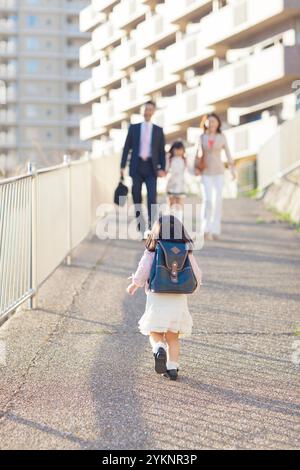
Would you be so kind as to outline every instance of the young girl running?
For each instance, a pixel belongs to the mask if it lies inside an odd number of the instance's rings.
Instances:
[[[201,284],[202,275],[192,252],[193,243],[180,221],[172,215],[163,215],[154,224],[152,229],[145,243],[146,248],[140,261],[136,273],[131,275],[132,281],[126,291],[133,296],[139,287],[145,287],[147,298],[145,311],[139,322],[139,329],[142,334],[149,335],[150,342],[152,347],[155,361],[155,371],[173,380],[177,379],[179,367],[179,338],[182,336],[191,336],[193,321],[188,309],[187,294],[175,293],[155,293],[150,291],[148,282],[158,240],[164,240],[165,227],[169,228],[168,241],[185,242],[189,250],[188,254],[193,271],[198,283],[197,290]],[[182,234],[179,241],[178,234]]]

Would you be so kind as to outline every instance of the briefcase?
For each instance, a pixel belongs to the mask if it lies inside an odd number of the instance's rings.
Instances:
[[[124,179],[122,176],[118,185],[118,186],[115,191],[114,196],[114,203],[120,206],[124,206],[126,202],[128,194],[128,187],[123,183]]]

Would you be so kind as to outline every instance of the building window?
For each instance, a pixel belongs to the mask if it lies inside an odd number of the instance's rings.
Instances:
[[[27,83],[26,86],[26,91],[27,95],[31,96],[35,96],[39,94],[39,90],[37,85],[34,83]]]
[[[34,118],[38,116],[38,110],[36,106],[34,106],[30,105],[26,107],[26,116],[29,118]]]
[[[34,37],[31,37],[27,38],[27,49],[30,50],[37,50],[38,48],[38,39]]]
[[[34,27],[38,26],[37,25],[38,20],[36,15],[28,15],[27,18],[27,26],[31,28]]]
[[[26,62],[26,69],[28,73],[36,73],[38,70],[38,61],[36,60],[30,60]]]

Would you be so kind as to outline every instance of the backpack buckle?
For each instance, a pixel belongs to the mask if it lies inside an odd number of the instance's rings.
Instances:
[[[171,276],[172,282],[176,283],[177,281],[178,283],[178,265],[177,261],[174,261],[172,264],[171,272]]]

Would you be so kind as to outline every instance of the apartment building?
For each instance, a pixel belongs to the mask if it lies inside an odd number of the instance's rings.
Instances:
[[[93,38],[81,48],[81,67],[91,69],[90,78],[81,83],[81,103],[90,105],[90,112],[81,122],[81,139],[93,142],[93,151],[97,153],[120,152],[129,122],[140,121],[140,106],[151,97],[157,102],[156,122],[164,127],[168,141],[180,137],[193,146],[199,135],[199,123],[202,115],[213,110],[221,116],[234,157],[238,162],[240,183],[246,185],[250,175],[254,175],[255,158],[259,149],[276,131],[278,125],[294,116],[298,105],[293,82],[300,78],[300,0],[113,0],[92,0],[89,6],[81,12],[80,21],[81,32],[91,32]]]
[[[79,12],[89,4],[88,0],[0,0],[0,76],[1,92],[0,115],[0,174],[7,176],[23,172],[28,161],[36,162],[39,167],[62,162],[65,152],[76,158],[91,148],[91,143],[80,141],[79,130],[80,118],[90,111],[79,103],[79,83],[89,76],[89,72],[79,67],[79,48],[90,39],[90,34],[79,32]]]

